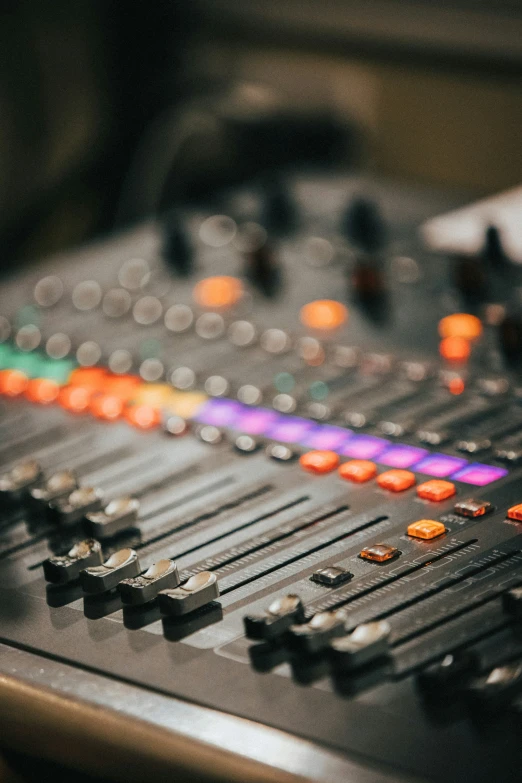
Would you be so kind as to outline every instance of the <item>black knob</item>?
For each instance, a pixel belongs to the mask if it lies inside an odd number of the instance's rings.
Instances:
[[[386,227],[377,204],[371,200],[363,198],[355,198],[349,206],[343,218],[342,230],[345,235],[356,248],[372,253],[382,249],[386,241]]]
[[[266,297],[273,297],[278,293],[282,285],[282,274],[281,267],[272,250],[265,244],[246,254],[246,276],[255,287]]]
[[[508,363],[512,365],[522,365],[522,310],[508,311],[499,326],[499,338],[502,351]]]
[[[288,232],[296,225],[296,210],[292,198],[285,185],[280,180],[274,179],[265,184],[264,191],[264,199],[262,210],[261,223],[271,232],[277,234],[283,234]]]
[[[165,262],[172,271],[181,276],[187,276],[193,271],[193,255],[192,248],[185,230],[178,218],[171,217],[164,222],[163,229],[163,257]]]

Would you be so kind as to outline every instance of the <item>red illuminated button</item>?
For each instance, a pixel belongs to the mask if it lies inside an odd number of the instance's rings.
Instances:
[[[373,462],[366,460],[351,460],[340,465],[338,472],[343,479],[359,483],[363,483],[375,477],[377,470],[376,466]]]
[[[49,404],[57,399],[60,389],[60,385],[51,379],[42,378],[29,380],[25,392],[25,397],[32,402],[43,404]]]
[[[102,390],[104,382],[108,375],[107,371],[103,368],[97,367],[88,367],[84,368],[76,368],[71,374],[68,381],[69,385],[94,388]]]
[[[390,545],[380,543],[366,547],[360,552],[359,556],[364,559],[374,562],[384,562],[390,560],[400,553],[398,549]]]
[[[95,392],[92,388],[80,386],[69,385],[62,387],[58,395],[57,400],[60,406],[69,411],[75,413],[82,413],[86,411]]]
[[[377,482],[381,488],[394,492],[400,492],[406,490],[415,485],[415,477],[413,473],[409,471],[400,469],[393,469],[380,474],[377,478]]]
[[[116,375],[108,374],[103,382],[102,389],[107,395],[116,396],[126,401],[135,394],[136,390],[142,383],[141,379],[139,377],[131,375]]]
[[[222,309],[234,306],[241,298],[243,294],[243,285],[239,279],[231,276],[212,276],[198,282],[194,288],[193,295],[195,300],[201,307],[209,309]]]
[[[507,517],[512,520],[514,520],[522,522],[522,502],[510,508],[507,513]]]
[[[468,361],[471,351],[471,347],[469,341],[461,337],[456,336],[452,337],[447,337],[441,340],[439,347],[439,351],[442,357],[449,362],[457,364],[462,364]]]
[[[93,397],[90,402],[89,409],[92,414],[98,418],[106,420],[117,420],[123,413],[124,405],[124,401],[118,396],[110,394],[100,394]]]
[[[334,470],[339,466],[340,458],[335,452],[327,450],[313,450],[301,456],[299,461],[302,468],[307,471],[316,474],[322,474],[330,472]]]
[[[129,423],[138,428],[143,429],[150,429],[158,426],[161,422],[161,414],[159,410],[149,405],[140,404],[127,407],[124,413],[124,417]]]
[[[469,341],[477,340],[482,335],[482,324],[479,318],[470,314],[462,313],[457,313],[443,318],[439,323],[439,333],[441,338],[456,337],[463,338]]]
[[[407,534],[412,537],[419,538],[425,540],[430,540],[439,536],[446,532],[445,526],[440,522],[432,520],[426,520],[422,519],[409,525],[407,529]]]
[[[442,501],[456,494],[456,489],[454,484],[448,481],[433,479],[420,484],[417,488],[417,494],[420,498],[436,502]]]
[[[7,369],[0,371],[0,394],[4,394],[12,397],[21,395],[25,390],[28,384],[28,378],[24,373],[18,370]]]
[[[302,324],[310,329],[325,330],[329,331],[336,329],[343,325],[348,320],[348,310],[343,304],[335,300],[315,300],[302,307],[300,313],[300,317]]]

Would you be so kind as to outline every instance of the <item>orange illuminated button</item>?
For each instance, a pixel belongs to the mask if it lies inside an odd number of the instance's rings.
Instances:
[[[439,334],[441,338],[454,337],[464,338],[469,341],[477,340],[482,335],[482,324],[479,318],[473,315],[464,313],[459,313],[447,316],[439,321]]]
[[[106,378],[103,381],[102,390],[105,394],[118,397],[125,401],[131,398],[136,393],[136,389],[143,383],[138,376],[128,375],[119,375],[107,374]]]
[[[0,394],[4,394],[12,397],[21,395],[25,390],[28,384],[29,380],[25,374],[19,370],[6,369],[0,371]]]
[[[243,286],[241,281],[237,278],[230,276],[213,276],[200,281],[194,286],[193,295],[197,304],[204,308],[213,309],[222,309],[234,306],[241,298],[243,294]]]
[[[37,378],[29,381],[25,391],[25,397],[32,402],[43,404],[49,404],[56,400],[60,390],[60,385],[51,379],[41,378]]]
[[[57,401],[61,407],[74,413],[83,413],[88,409],[90,401],[95,392],[92,388],[72,385],[68,385],[61,388],[57,398]]]
[[[359,557],[374,562],[384,562],[390,560],[400,553],[398,549],[390,545],[380,543],[366,547],[360,552]]]
[[[107,371],[103,368],[99,367],[87,367],[83,368],[78,368],[73,371],[70,376],[68,382],[69,385],[87,387],[99,389],[103,389],[103,384],[108,375]]]
[[[400,492],[408,489],[415,485],[415,477],[413,473],[409,471],[401,469],[392,469],[377,476],[377,482],[381,488],[394,492]]]
[[[92,414],[98,418],[106,420],[116,420],[122,416],[124,407],[124,402],[119,396],[110,394],[99,394],[92,397],[89,405],[89,409]]]
[[[445,526],[440,522],[432,520],[427,520],[423,519],[409,525],[407,529],[407,534],[412,537],[428,540],[438,537],[446,532]]]
[[[436,502],[442,501],[456,494],[456,489],[454,484],[448,481],[443,480],[433,479],[420,484],[417,488],[417,494],[420,498]]]
[[[323,330],[333,330],[338,328],[344,324],[348,319],[348,310],[343,304],[335,300],[315,300],[303,306],[300,312],[300,318],[303,325],[310,329]]]
[[[522,502],[510,508],[507,513],[507,517],[512,520],[514,520],[522,522]]]
[[[149,405],[141,404],[128,406],[125,410],[124,417],[129,423],[138,428],[143,429],[150,429],[158,426],[161,422],[161,414],[159,410]]]
[[[366,460],[351,460],[340,465],[338,472],[343,479],[359,483],[363,483],[375,477],[377,471],[377,467],[373,462]]]
[[[324,450],[314,450],[302,455],[299,461],[302,468],[307,471],[316,474],[322,474],[330,472],[334,470],[339,466],[340,458],[334,451]]]
[[[456,336],[443,338],[439,345],[439,352],[444,359],[450,362],[459,364],[464,363],[468,360],[471,352],[471,347],[469,341],[461,337]]]

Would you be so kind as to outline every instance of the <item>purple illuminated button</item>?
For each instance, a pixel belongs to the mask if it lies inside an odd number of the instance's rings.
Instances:
[[[309,432],[318,425],[308,420],[299,417],[285,416],[280,416],[278,420],[269,429],[266,434],[269,438],[277,441],[293,443],[297,443],[303,441]]]
[[[219,427],[229,427],[234,425],[244,407],[238,402],[232,400],[222,399],[212,399],[207,402],[198,413],[196,417],[197,421]]]
[[[452,480],[462,481],[461,482],[478,486],[484,486],[505,477],[508,473],[507,469],[478,463],[472,463],[451,476]]]
[[[422,473],[439,478],[448,476],[468,464],[467,460],[440,453],[435,453],[426,457],[413,466],[414,471]]]
[[[393,445],[388,449],[378,458],[378,462],[384,465],[396,468],[409,468],[428,454],[426,449],[405,445]]]
[[[331,450],[336,451],[354,435],[351,430],[328,425],[323,426],[319,426],[313,431],[307,435],[302,445],[315,449],[324,450]]]
[[[390,446],[390,442],[384,439],[368,435],[355,435],[349,440],[347,444],[340,449],[340,453],[347,456],[358,459],[375,459]]]
[[[282,418],[279,414],[274,411],[262,408],[252,408],[248,406],[244,406],[242,411],[234,425],[235,428],[244,433],[252,435],[265,435],[268,430],[278,419]]]

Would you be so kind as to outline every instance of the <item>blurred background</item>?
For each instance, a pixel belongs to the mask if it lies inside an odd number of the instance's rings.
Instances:
[[[522,7],[519,0],[259,0],[27,0],[4,0],[1,11],[0,44],[3,55],[0,75],[0,237],[3,267],[88,240],[186,199],[212,199],[227,185],[302,163],[364,168],[395,178],[468,190],[475,196],[522,182]]]

